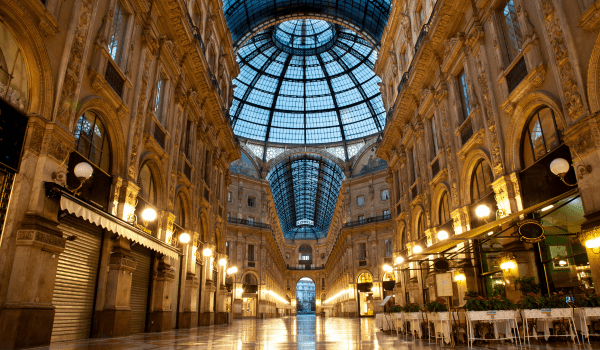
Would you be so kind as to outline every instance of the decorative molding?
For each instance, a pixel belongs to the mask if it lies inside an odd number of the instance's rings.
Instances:
[[[540,0],[542,9],[543,18],[547,33],[547,39],[557,65],[560,81],[562,88],[566,105],[567,112],[573,121],[578,119],[586,113],[583,103],[581,91],[578,85],[577,79],[574,67],[570,60],[567,42],[562,26],[554,5],[553,0]]]
[[[510,115],[514,112],[515,106],[520,101],[529,93],[540,87],[544,81],[547,70],[547,65],[544,63],[540,63],[537,67],[530,71],[527,75],[515,89],[511,92],[507,98],[501,105],[504,112]]]
[[[600,25],[600,0],[598,0],[588,7],[586,11],[582,15],[579,19],[578,26],[583,28],[584,30],[591,31],[596,31]]]
[[[146,53],[143,65],[143,70],[141,80],[141,85],[139,93],[139,100],[137,103],[137,110],[135,116],[135,123],[134,132],[128,167],[128,173],[129,179],[135,181],[137,173],[137,166],[139,155],[141,134],[143,127],[142,127],[145,115],[146,103],[149,91],[148,84],[151,56],[148,51]]]

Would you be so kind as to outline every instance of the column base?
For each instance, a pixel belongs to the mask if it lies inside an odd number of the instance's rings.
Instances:
[[[184,311],[179,314],[179,328],[181,329],[185,329],[194,328],[198,326],[198,312],[194,311]]]
[[[97,310],[94,314],[91,336],[93,338],[110,338],[130,335],[131,310]]]
[[[198,318],[199,322],[198,326],[210,326],[215,324],[215,314],[212,312],[204,312],[206,313],[201,313]]]
[[[54,307],[45,309],[37,308],[5,308],[0,310],[0,349],[17,349],[41,346],[46,346],[50,344],[55,313]]]
[[[160,310],[162,311],[154,311],[148,315],[148,332],[160,332],[164,331],[171,330],[172,326],[172,312],[174,311],[168,310],[164,310],[166,311]]]
[[[348,312],[347,315],[348,313],[348,317],[354,317],[352,318],[358,317],[357,312]]]
[[[227,313],[225,312],[218,312],[215,314],[214,323],[216,325],[223,324],[227,324]]]

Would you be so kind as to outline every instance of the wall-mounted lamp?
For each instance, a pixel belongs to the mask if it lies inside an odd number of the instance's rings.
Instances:
[[[135,210],[138,204],[138,200],[136,198],[136,203],[132,209],[130,214],[127,219],[128,223],[145,232],[151,235],[151,231],[147,227],[148,224],[156,219],[157,215],[156,211],[152,208],[149,207],[143,210],[141,215],[142,217],[142,225],[139,225],[137,221],[137,217],[135,213]]]
[[[396,264],[402,264],[404,262],[404,258],[401,256],[396,257],[396,261],[395,259]]]
[[[414,246],[412,250],[414,252],[412,253],[418,254],[422,252],[422,247],[419,245],[415,245],[417,246]]]
[[[175,230],[172,235],[170,240],[169,243],[175,246],[177,245],[177,242],[184,244],[185,244],[189,243],[191,238],[189,234],[186,232],[177,233],[177,230]]]
[[[503,270],[510,270],[516,268],[516,265],[514,261],[506,261],[500,265],[500,268]]]
[[[89,163],[85,162],[80,162],[74,168],[73,172],[79,181],[79,185],[75,188],[69,187],[66,183],[66,177],[68,172],[64,170],[54,171],[51,176],[52,180],[57,181],[64,181],[65,185],[64,187],[75,195],[79,195],[81,193],[77,192],[82,186],[84,182],[92,176],[93,172],[93,167]],[[68,158],[68,156],[59,167],[60,168],[65,163]]]
[[[460,284],[464,284],[466,281],[466,277],[463,271],[456,271],[454,277],[455,281]]]
[[[568,161],[562,158],[556,158],[551,162],[550,167],[551,172],[556,175],[560,177],[561,181],[565,184],[569,186],[577,186],[577,183],[570,183],[566,182],[565,177],[570,167],[573,166],[575,169],[575,166],[571,165]],[[583,164],[577,165],[576,170],[578,174],[578,179],[582,179],[583,175],[591,173],[592,169],[591,165],[586,165],[580,157],[575,153],[581,162]]]
[[[203,256],[208,257],[212,255],[212,250],[209,248],[205,248],[203,251]]]
[[[482,204],[477,207],[475,211],[478,218],[485,218],[489,217],[490,213],[491,212],[489,207],[485,205]]]
[[[441,241],[445,240],[449,238],[449,235],[447,231],[443,230],[437,233],[437,237],[439,241]]]
[[[393,270],[394,269],[390,266],[386,264],[385,265],[384,264],[382,268],[385,272],[389,272]]]
[[[226,266],[227,264],[227,260],[223,258],[222,257],[219,261],[219,265],[222,266]]]
[[[585,242],[585,247],[592,250],[592,252],[596,254],[600,253],[599,249],[600,247],[600,238],[596,237],[590,239]]]
[[[227,270],[227,274],[231,275],[236,273],[237,271],[237,267],[234,266],[228,269]]]

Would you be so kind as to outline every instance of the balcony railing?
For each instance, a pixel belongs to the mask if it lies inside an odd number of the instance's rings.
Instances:
[[[300,265],[293,266],[287,265],[287,269],[290,270],[323,270],[324,268],[324,263],[321,267],[313,265],[309,265],[299,264]]]
[[[353,227],[371,223],[379,222],[389,220],[391,219],[391,214],[388,214],[380,216],[367,218],[365,219],[354,221],[344,223],[344,227]]]
[[[250,221],[246,219],[244,219],[232,218],[230,217],[226,220],[230,223],[234,224],[238,224],[250,226],[260,228],[270,229],[271,228],[270,224],[260,223],[261,222]]]

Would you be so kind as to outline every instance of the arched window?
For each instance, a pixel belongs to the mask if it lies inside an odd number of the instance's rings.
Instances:
[[[555,115],[552,109],[548,107],[543,107],[533,114],[526,125],[522,143],[523,166],[526,168],[530,166],[548,153],[560,146],[561,142],[555,119]]]
[[[140,197],[152,205],[156,206],[157,200],[156,186],[150,167],[145,163],[140,170],[138,182],[140,188],[138,196]]]
[[[487,161],[481,160],[476,166],[473,173],[471,181],[471,200],[473,204],[478,201],[493,191],[492,185],[493,179],[493,175],[490,167]]]
[[[185,208],[183,200],[183,198],[180,194],[177,198],[175,205],[175,224],[183,228],[185,228],[186,223]]]
[[[367,272],[362,272],[364,273],[360,274],[357,281],[359,281],[356,283],[372,283],[373,281],[372,275],[371,274]]]
[[[393,273],[390,272],[386,272],[383,277],[383,280],[384,282],[389,281],[394,281],[395,279]]]
[[[76,149],[77,151],[91,162],[107,173],[110,171],[110,147],[106,129],[102,122],[93,111],[86,111],[79,119],[75,127]]]
[[[401,236],[401,246],[400,244],[401,250],[407,249],[406,248],[406,244],[408,243],[406,235],[406,228],[404,227],[402,227]]]
[[[448,222],[451,218],[450,213],[449,196],[447,191],[445,192],[444,192],[440,200],[439,209],[439,224],[442,225]]]
[[[21,51],[14,36],[1,20],[0,22],[0,57],[0,97],[8,101],[17,108],[24,111],[28,102],[28,83],[27,68]]]
[[[309,244],[304,244],[299,247],[299,257],[300,263],[307,262],[305,263],[310,263],[312,260],[312,248]]]
[[[248,285],[258,285],[256,277],[253,274],[249,273],[245,275],[242,283]]]
[[[419,239],[425,236],[425,217],[423,213],[422,212],[419,216],[417,224],[417,235],[418,233],[417,239]]]

